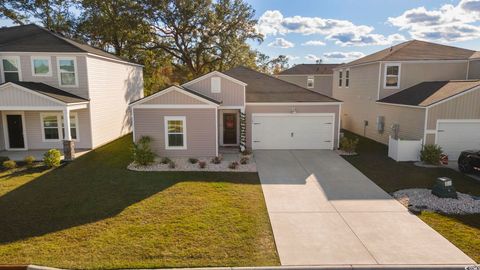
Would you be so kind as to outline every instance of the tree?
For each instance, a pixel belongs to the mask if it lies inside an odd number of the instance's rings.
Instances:
[[[20,25],[24,24],[25,17],[21,14],[18,12],[21,6],[21,4],[17,2],[19,1],[14,1],[0,0],[0,19],[9,19],[13,21],[15,23]]]
[[[223,70],[242,62],[253,63],[255,54],[251,51],[246,42],[250,40],[262,41],[262,36],[255,31],[254,11],[251,6],[240,0],[219,0],[214,2],[207,0],[190,1],[186,0],[149,0],[144,2],[148,19],[154,30],[155,38],[150,49],[160,49],[172,56],[172,63],[177,70],[183,70],[187,78],[198,76],[215,69]]]
[[[286,69],[289,67],[288,62],[288,57],[284,55],[280,55],[277,57],[272,59],[272,58],[267,55],[260,52],[257,52],[257,58],[256,63],[259,71],[266,73],[273,74],[277,74]]]

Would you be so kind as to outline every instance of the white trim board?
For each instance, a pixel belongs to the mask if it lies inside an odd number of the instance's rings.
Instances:
[[[142,105],[137,105],[131,108],[142,109],[214,109],[218,107],[216,107],[211,105],[191,104],[176,104],[172,105],[168,104],[140,104]]]
[[[164,116],[164,141],[165,145],[164,145],[166,150],[187,150],[187,127],[186,116]],[[169,134],[168,129],[168,121],[182,121],[183,125],[182,127],[183,131],[182,130],[183,142],[183,146],[179,147],[180,146],[169,146],[168,141],[168,136]]]
[[[283,102],[273,103],[263,102],[253,103],[249,102],[251,103],[246,103],[247,106],[307,106],[316,105],[320,106],[331,105],[339,105],[343,103],[344,102],[289,102],[281,103]]]

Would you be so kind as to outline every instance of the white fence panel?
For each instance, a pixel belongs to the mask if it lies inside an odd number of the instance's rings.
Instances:
[[[400,140],[402,139],[395,140],[390,135],[389,139],[388,152],[388,156],[396,161],[418,161],[420,158],[420,152],[422,148],[422,140]]]

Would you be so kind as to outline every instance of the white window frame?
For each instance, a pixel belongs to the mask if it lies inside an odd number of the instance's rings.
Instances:
[[[3,60],[15,59],[18,65],[18,69],[19,81],[22,81],[21,61],[19,56],[4,56],[0,58],[0,76],[2,80],[2,83],[6,82],[6,80],[4,74]]]
[[[346,69],[345,72],[345,88],[349,88],[350,82],[350,69]]]
[[[211,77],[211,92],[214,93],[221,93],[221,78],[219,77]]]
[[[49,56],[31,56],[31,68],[32,76],[41,77],[50,77],[52,76],[52,72],[51,57]],[[44,74],[36,74],[35,71],[34,60],[47,60],[48,62],[48,66],[49,70],[48,73]]]
[[[62,119],[63,113],[57,112],[43,112],[41,113],[40,114],[40,121],[42,136],[42,142],[59,142],[64,140],[63,127],[62,129],[63,123]],[[56,116],[58,125],[57,127],[59,136],[59,139],[46,139],[45,136],[45,128],[43,118],[48,116]],[[74,122],[76,126],[76,139],[72,139],[73,141],[78,142],[80,141],[79,122],[78,118],[78,114],[75,112],[71,112],[70,115],[74,118]]]
[[[340,70],[339,73],[338,87],[341,88],[343,87],[343,70]]]
[[[401,74],[401,63],[386,63],[385,65],[384,72],[384,76],[383,80],[384,84],[383,85],[384,89],[398,89],[400,88]],[[387,86],[387,71],[388,67],[392,67],[393,66],[398,66],[397,85],[398,86]],[[391,74],[390,76],[392,76]]]
[[[57,57],[57,73],[59,85],[63,87],[78,87],[79,82],[78,73],[78,67],[76,59],[76,57]],[[61,79],[61,74],[60,61],[62,60],[73,60],[74,64],[74,65],[75,85],[66,85],[62,84]]]
[[[314,88],[314,76],[307,76],[307,88]],[[312,86],[309,86],[309,82],[310,80],[312,84],[310,85]]]
[[[187,148],[187,129],[186,116],[165,116],[164,119],[164,133],[165,149],[170,150],[186,150]],[[168,122],[171,121],[182,121],[183,123],[183,133],[182,131],[183,139],[183,146],[169,146],[169,142],[168,137],[169,134],[168,129]],[[178,134],[180,133],[176,133],[174,134]]]

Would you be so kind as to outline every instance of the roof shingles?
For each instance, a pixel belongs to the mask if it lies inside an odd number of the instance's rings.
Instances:
[[[333,74],[333,69],[341,65],[342,64],[299,64],[294,66],[279,73],[278,75],[328,75]]]
[[[22,87],[41,94],[59,101],[68,104],[77,103],[88,102],[89,100],[70,93],[48,85],[43,83],[33,82],[25,82],[11,82],[14,84],[18,85]],[[4,85],[10,82],[0,84],[0,85]]]

